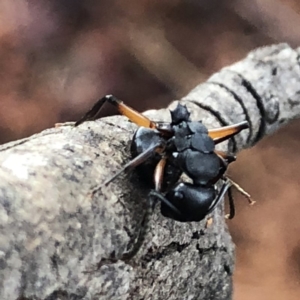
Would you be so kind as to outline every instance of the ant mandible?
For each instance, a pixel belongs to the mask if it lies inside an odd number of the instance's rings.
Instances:
[[[144,179],[150,181],[154,180],[154,189],[149,193],[149,198],[161,200],[161,212],[163,216],[182,222],[200,221],[215,209],[229,190],[230,218],[234,217],[234,208],[230,189],[233,185],[253,203],[249,195],[225,175],[228,165],[236,160],[235,156],[215,150],[215,145],[231,138],[243,130],[249,127],[248,122],[244,121],[234,125],[208,130],[201,121],[191,121],[187,107],[179,103],[171,113],[171,123],[155,122],[128,106],[112,95],[107,95],[95,103],[93,107],[79,120],[75,123],[75,127],[86,121],[97,119],[98,114],[103,105],[107,102],[116,107],[120,113],[139,126],[132,139],[131,150],[133,160],[128,163],[118,172],[103,184],[107,185],[123,172],[127,172],[136,168]],[[178,182],[183,172],[193,181],[191,182]],[[220,179],[223,183],[218,192],[216,184]],[[135,249],[129,256],[132,257],[139,249]]]

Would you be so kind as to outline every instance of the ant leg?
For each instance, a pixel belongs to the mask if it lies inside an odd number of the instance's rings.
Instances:
[[[228,154],[222,151],[215,151],[216,154],[224,161],[225,161],[224,163],[230,164],[232,162],[236,161],[236,156]]]
[[[131,260],[139,251],[144,242],[146,237],[149,230],[149,221],[155,206],[155,202],[153,198],[149,194],[147,204],[143,218],[140,225],[140,229],[136,239],[132,248],[121,256],[120,260],[127,261]],[[155,182],[155,188],[160,190],[161,185],[163,177],[163,173],[166,162],[166,158],[162,158],[158,164],[155,170],[155,176],[154,174]],[[143,162],[146,156],[144,157],[140,157],[149,151],[150,154],[153,154],[153,150],[155,153],[155,149],[149,148],[147,151],[138,156],[137,162],[133,163],[133,160],[129,163],[120,171],[113,177],[104,184],[107,184],[122,172],[128,170],[130,166],[130,168],[134,168],[138,162],[138,164]],[[115,258],[114,262],[117,260]]]
[[[140,154],[128,163],[114,175],[112,177],[105,181],[103,185],[106,186],[112,181],[120,175],[121,173],[126,172],[127,172],[133,169],[144,162],[156,153],[160,153],[164,150],[164,146],[160,143],[159,143],[155,145],[151,147],[150,147],[145,151]]]
[[[132,259],[139,251],[145,240],[150,228],[149,225],[150,218],[152,214],[154,207],[155,203],[150,197],[147,201],[147,206],[145,210],[146,210],[140,225],[140,230],[133,246],[130,250],[122,255],[120,259],[124,261],[128,261]]]
[[[227,176],[225,176],[226,178],[231,184],[233,186],[246,198],[247,198],[248,201],[250,205],[252,205],[256,203],[256,201],[252,200],[251,195],[248,193],[241,187],[235,182]]]
[[[233,219],[235,215],[235,209],[234,200],[232,192],[231,185],[228,190],[227,196],[228,194],[229,208],[229,214],[226,214],[225,217],[227,219]]]
[[[172,210],[179,216],[181,216],[181,212],[166,198],[159,192],[154,190],[152,190],[151,192],[150,190],[149,197],[153,197],[158,199],[166,205]]]
[[[233,125],[223,127],[215,129],[212,129],[208,131],[208,135],[214,140],[215,144],[221,143],[222,142],[232,137],[237,134],[241,131],[250,127],[247,121],[244,121]]]
[[[150,191],[149,196],[149,197],[153,197],[158,199],[170,208],[174,212],[179,216],[181,215],[181,212],[164,196],[160,193],[162,181],[163,179],[163,173],[165,166],[167,158],[165,157],[160,160],[155,169],[154,176],[155,190]]]
[[[154,173],[154,178],[155,190],[159,192],[160,192],[162,184],[164,172],[165,167],[167,159],[166,157],[163,157],[159,162],[156,167]]]
[[[154,172],[154,178],[155,190],[150,191],[149,195],[147,196],[150,198],[152,197],[157,199],[159,200],[169,207],[173,212],[179,216],[181,216],[181,212],[164,196],[160,193],[161,186],[163,179],[163,174],[166,163],[167,157],[166,159],[165,157],[161,159],[157,165]]]
[[[132,248],[121,257],[121,260],[126,261],[130,260],[131,259],[137,254],[145,240],[146,237],[149,229],[149,222],[156,203],[149,193],[147,201],[147,207],[140,225],[140,229],[138,234],[137,239]],[[166,163],[166,157],[165,157],[160,160],[155,169],[154,175],[155,189],[155,190],[159,192],[161,188],[163,177],[164,170]]]
[[[146,237],[149,230],[149,223],[150,217],[154,208],[154,203],[155,202],[150,199],[149,198],[147,202],[147,206],[145,209],[145,213],[140,225],[141,229],[138,234],[134,242],[134,244],[132,248],[119,257],[116,257],[115,252],[113,252],[109,258],[103,258],[97,265],[97,269],[86,272],[87,273],[95,271],[105,264],[111,264],[115,263],[119,260],[121,260],[127,262],[130,260],[137,254],[145,240]]]
[[[76,122],[75,123],[75,127],[83,123],[83,122],[97,119],[97,116],[105,102],[108,101],[109,97],[108,99],[109,96],[104,96],[104,97],[97,101],[89,111],[80,119]]]
[[[119,113],[127,117],[133,122],[137,124],[139,126],[141,126],[149,128],[156,128],[156,123],[152,121],[143,115],[132,108],[124,104],[123,102],[112,95],[106,95],[95,103],[93,107],[79,120],[75,123],[75,127],[81,124],[86,121],[93,120],[97,119],[97,117],[101,109],[106,102],[107,102],[113,105],[118,109]]]
[[[224,197],[226,193],[230,187],[231,186],[231,182],[229,180],[225,182],[224,182],[220,191],[219,192],[219,193],[215,199],[213,203],[209,209],[208,213],[207,214],[211,213],[217,206],[222,200]]]
[[[227,169],[229,164],[237,159],[236,158],[236,157],[232,155],[226,154],[225,152],[219,151],[215,151],[220,160],[221,165],[219,171],[218,175],[210,182],[213,184],[215,184],[218,180],[222,178]]]

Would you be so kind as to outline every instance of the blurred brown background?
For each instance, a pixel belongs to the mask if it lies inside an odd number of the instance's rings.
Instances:
[[[125,0],[121,1],[101,0],[54,0],[50,1],[34,0],[0,0],[0,143],[31,135],[58,122],[77,119],[98,98],[107,93],[112,93],[140,110],[164,106],[172,100],[179,98],[220,68],[241,59],[252,49],[273,43],[287,42],[296,48],[300,43],[300,2],[295,0],[233,0],[229,1],[211,0]],[[273,136],[267,138],[256,147],[241,154],[238,161],[230,171],[232,175],[257,201],[257,205],[251,208],[237,195],[237,217],[229,223],[237,248],[237,261],[235,277],[235,300],[266,299],[300,299],[300,246],[298,235],[300,228],[300,155],[298,149],[300,145],[299,130],[300,122],[296,121]]]

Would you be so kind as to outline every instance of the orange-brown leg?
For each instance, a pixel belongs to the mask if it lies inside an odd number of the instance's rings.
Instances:
[[[159,162],[156,167],[154,173],[154,178],[155,190],[159,192],[161,189],[162,184],[163,180],[164,171],[166,163],[167,158],[165,157],[163,157]]]
[[[154,179],[155,189],[151,191],[148,195],[149,199],[157,199],[164,203],[166,205],[177,214],[181,216],[181,213],[169,200],[165,198],[165,196],[161,194],[161,189],[163,178],[165,166],[167,161],[167,157],[163,157],[159,162],[156,167],[154,173]]]
[[[250,127],[247,121],[244,121],[233,125],[228,126],[209,130],[209,136],[214,140],[215,144],[221,143],[222,142],[232,137],[237,134],[241,131]]]
[[[79,120],[75,123],[75,127],[81,124],[86,121],[93,120],[97,119],[97,117],[101,109],[106,102],[107,102],[115,106],[121,114],[127,117],[133,122],[137,124],[139,126],[141,126],[149,128],[156,128],[156,123],[152,121],[143,115],[132,108],[126,105],[122,101],[111,95],[106,95],[95,103],[93,107]]]
[[[140,225],[140,229],[135,242],[132,248],[122,255],[121,260],[126,261],[130,260],[131,259],[137,254],[145,240],[147,234],[150,228],[149,225],[150,218],[154,209],[156,202],[150,195],[148,197],[147,206],[144,213],[144,216]],[[166,165],[166,158],[162,158],[156,166],[154,174],[155,188],[156,191],[160,191],[160,190],[162,183],[165,165]]]
[[[227,180],[231,183],[231,186],[235,187],[239,193],[240,193],[247,199],[249,204],[252,205],[256,203],[256,201],[252,200],[251,195],[244,190],[244,189],[231,179],[227,176],[225,176]]]
[[[220,172],[218,176],[215,180],[215,182],[221,178],[223,177],[223,179],[228,181],[230,183],[230,187],[235,187],[248,201],[250,205],[256,204],[255,203],[254,199],[253,201],[250,194],[248,193],[241,187],[235,182],[226,175],[223,174],[226,172],[228,164],[236,160],[236,157],[231,155],[226,154],[225,152],[219,151],[215,151],[215,152],[219,157],[223,166],[224,167],[220,169]],[[232,199],[229,199],[230,205],[233,206],[233,197],[232,194],[231,189],[229,193],[229,198],[232,198]]]

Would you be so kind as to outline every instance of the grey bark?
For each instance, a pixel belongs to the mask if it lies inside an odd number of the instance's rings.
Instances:
[[[232,299],[232,277],[234,266],[234,247],[227,229],[222,208],[218,208],[213,215],[213,224],[206,228],[206,222],[182,224],[162,217],[157,208],[151,218],[148,236],[141,250],[131,263],[122,261],[97,267],[98,262],[113,255],[120,256],[132,242],[138,231],[143,215],[148,190],[141,185],[135,173],[120,178],[92,195],[92,191],[129,160],[129,144],[136,126],[123,117],[111,117],[92,122],[87,122],[76,128],[69,126],[50,129],[29,138],[3,145],[0,149],[0,224],[1,228],[0,249],[0,299],[215,299]],[[252,146],[264,136],[271,133],[284,124],[300,115],[300,84],[299,49],[293,50],[288,45],[282,44],[256,50],[243,60],[216,73],[205,83],[199,85],[181,100],[192,112],[192,119],[201,120],[210,128],[236,123],[247,119],[251,128],[244,131],[228,144],[223,143],[223,150],[233,152]],[[169,120],[168,109],[146,112],[156,120]]]

